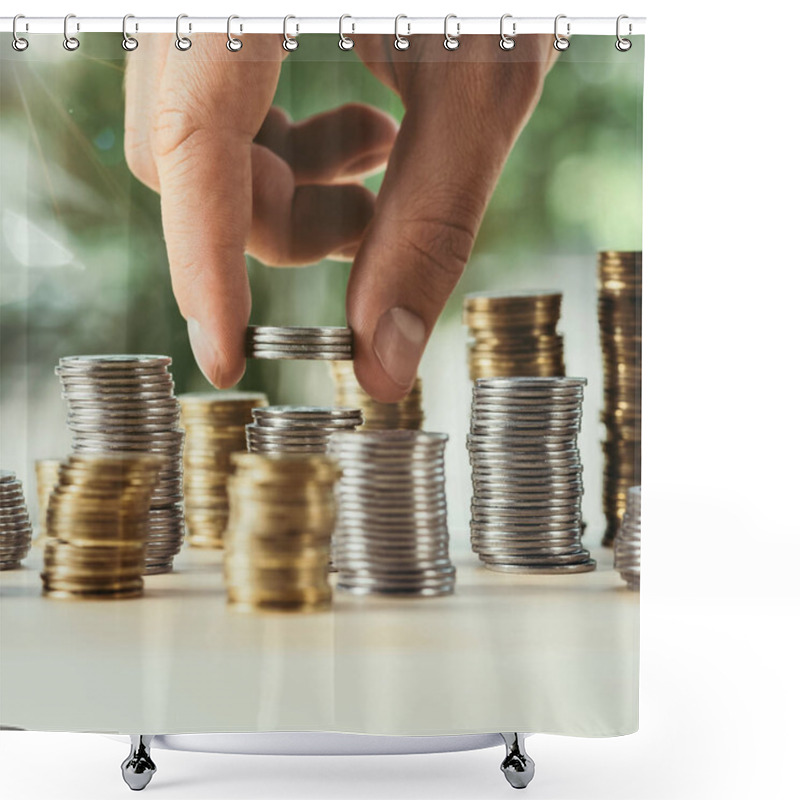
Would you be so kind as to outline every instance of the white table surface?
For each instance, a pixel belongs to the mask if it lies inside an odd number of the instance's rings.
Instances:
[[[226,607],[220,552],[183,548],[173,574],[146,577],[145,597],[122,601],[62,601],[41,597],[40,552],[34,549],[21,570],[0,572],[0,725],[35,730],[163,734],[238,731],[331,731],[394,735],[440,735],[512,730],[609,737],[635,731],[638,725],[639,595],[628,591],[611,567],[611,552],[596,548],[597,572],[558,576],[522,576],[491,573],[467,549],[453,552],[458,571],[455,595],[433,599],[362,598],[336,591],[332,612],[312,614],[240,614]]]

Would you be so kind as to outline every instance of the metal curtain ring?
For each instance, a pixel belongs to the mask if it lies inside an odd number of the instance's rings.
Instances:
[[[124,50],[131,52],[137,49],[139,43],[137,39],[131,36],[127,32],[127,23],[129,19],[135,19],[134,15],[130,14],[126,14],[123,18],[122,25],[122,38],[121,45]]]
[[[395,38],[394,47],[399,51],[407,50],[410,46],[410,40],[407,38],[400,35],[399,30],[399,21],[402,19],[409,19],[406,15],[400,14],[395,19]],[[408,35],[410,35],[410,24],[407,24],[408,31]]]
[[[453,51],[459,48],[460,43],[458,38],[460,34],[460,24],[455,14],[449,14],[445,17],[444,24],[444,40],[443,44],[446,50]],[[456,19],[456,34],[454,35],[450,34],[448,30],[448,24],[451,19]]]
[[[190,49],[192,45],[191,39],[181,34],[180,27],[181,20],[189,18],[187,14],[179,14],[176,19],[176,32],[175,47],[181,51],[186,51]],[[191,23],[189,26],[189,30],[191,33]]]
[[[227,26],[227,38],[226,47],[231,52],[237,52],[241,50],[243,46],[242,40],[232,36],[231,29],[231,24],[234,19],[239,19],[238,15],[232,15],[228,17]],[[241,25],[240,30],[241,32]]]
[[[503,14],[500,20],[500,38],[499,45],[502,50],[508,51],[513,49],[516,43],[513,37],[516,35],[516,23],[512,21],[512,32],[510,36],[506,34],[504,28],[506,19],[513,19],[513,15],[509,14]]]
[[[68,30],[69,20],[77,18],[75,14],[67,14],[64,19],[64,33],[63,48],[71,52],[77,50],[80,45],[78,38],[70,35]],[[76,31],[79,30],[79,25],[76,23]]]
[[[293,20],[297,18],[292,15],[288,15],[284,18],[283,31],[284,40],[283,43],[283,47],[285,50],[290,52],[296,50],[299,45],[299,43],[296,38],[289,35],[288,32],[288,24],[289,20]],[[299,33],[299,26],[296,26],[297,33]]]
[[[340,17],[339,24],[339,47],[344,51],[348,51],[354,48],[355,44],[353,39],[344,35],[343,30],[343,24],[346,19],[353,19],[350,15],[345,14]],[[352,26],[352,30],[354,33],[355,26],[353,22]]]
[[[621,52],[626,52],[631,49],[632,43],[630,39],[621,37],[621,21],[630,19],[627,15],[621,15],[617,18],[616,27],[616,36],[617,40],[615,44],[616,49]],[[632,26],[630,22],[628,24],[628,35],[631,35],[632,31]]]
[[[567,49],[570,43],[568,39],[560,34],[558,29],[560,20],[568,18],[564,14],[560,14],[555,17],[554,28],[554,41],[553,45],[556,50],[563,51]],[[566,27],[567,35],[569,35],[571,31],[571,25],[568,20]]]
[[[29,41],[18,34],[17,29],[18,20],[25,19],[24,15],[19,14],[14,16],[12,24],[12,46],[15,51],[22,52],[27,49],[29,45]]]

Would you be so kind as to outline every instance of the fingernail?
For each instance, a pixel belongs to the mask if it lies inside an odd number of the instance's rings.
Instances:
[[[193,354],[198,365],[206,379],[215,386],[214,382],[210,376],[215,374],[217,367],[217,357],[215,348],[196,319],[189,317],[187,320],[187,326],[190,343]]]
[[[384,370],[393,381],[404,388],[410,386],[416,377],[418,366],[423,353],[426,334],[425,324],[416,314],[402,307],[395,307],[385,312],[379,319],[373,338],[373,349]]]

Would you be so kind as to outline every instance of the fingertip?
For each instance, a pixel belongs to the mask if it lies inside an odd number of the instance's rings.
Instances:
[[[212,336],[195,318],[189,317],[187,321],[187,327],[191,348],[198,366],[206,379],[215,387],[219,389],[227,389],[238,383],[245,371],[245,359],[240,348],[219,347]]]
[[[354,372],[361,387],[375,400],[382,403],[391,403],[400,402],[409,392],[413,386],[414,380],[407,386],[400,386],[386,374],[379,362],[368,354],[361,356],[357,354],[354,363]]]

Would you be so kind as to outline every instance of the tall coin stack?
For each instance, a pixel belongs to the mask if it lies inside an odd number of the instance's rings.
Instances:
[[[355,407],[363,410],[364,422],[362,431],[399,429],[420,430],[424,421],[424,414],[422,408],[422,384],[420,379],[416,378],[411,390],[405,398],[395,403],[382,403],[375,400],[361,388],[355,376],[351,361],[334,361],[331,365],[335,388],[335,405],[345,407]]]
[[[21,483],[12,471],[0,470],[0,570],[17,569],[30,550],[32,528],[25,501]]]
[[[230,459],[232,453],[246,450],[245,425],[250,421],[252,409],[268,405],[266,395],[258,392],[203,392],[180,395],[181,421],[185,430],[186,439],[183,459],[184,469],[184,501],[187,532],[190,545],[203,548],[222,548],[224,531],[227,525],[228,509],[227,479],[234,472]]]
[[[444,463],[445,434],[398,430],[337,433],[331,437],[329,454],[340,464],[342,476],[337,486],[338,516],[334,550],[334,562],[339,571],[338,587],[356,594],[381,594],[426,597],[450,594],[455,588],[455,569],[449,559]]]
[[[147,453],[87,453],[71,455],[60,468],[59,482],[50,497],[42,578],[44,595],[62,599],[118,599],[142,595],[150,500],[165,458]]]
[[[363,423],[362,410],[355,408],[336,408],[293,406],[272,406],[253,410],[252,414],[254,421],[246,426],[248,451],[274,455],[296,453],[325,455],[331,435],[337,431],[354,429]]]
[[[602,417],[607,433],[603,446],[605,458],[603,502],[607,525],[602,544],[608,546],[612,544],[624,514],[628,488],[641,483],[641,373],[642,338],[641,317],[642,287],[641,252],[611,252],[600,252],[598,259],[599,279],[599,299],[598,308],[604,370],[604,392],[605,404]]]
[[[173,391],[174,385],[169,369],[171,358],[159,355],[100,355],[63,357],[56,369],[62,384],[62,395],[68,402],[68,425],[73,435],[73,452],[78,453],[117,452],[147,452],[166,456],[166,461],[159,474],[159,480],[153,492],[148,520],[148,533],[145,558],[147,575],[168,572],[183,540],[184,525],[182,473],[183,431],[179,426],[180,407]]]
[[[336,517],[334,486],[340,471],[330,459],[316,455],[295,455],[275,457],[252,453],[240,453],[232,456],[236,472],[229,479],[230,513],[225,538],[224,570],[229,603],[238,610],[318,611],[330,608],[332,597],[328,576],[331,537]]]
[[[562,294],[554,292],[518,292],[514,293],[473,293],[464,297],[463,322],[468,328],[470,338],[468,345],[470,380],[486,377],[533,376],[561,376],[565,375],[563,338],[556,330],[560,315]]]
[[[639,591],[640,585],[641,550],[641,486],[630,487],[627,493],[627,503],[621,526],[614,540],[614,565],[631,590]]]
[[[61,462],[56,459],[42,459],[35,462],[37,485],[38,515],[38,533],[34,546],[42,546],[46,537],[46,520],[50,494],[57,484]]]
[[[471,532],[472,547],[489,569],[504,572],[552,574],[592,571],[597,565],[581,542],[582,467],[577,439],[580,430],[585,379],[561,377],[480,378],[474,383],[470,433],[467,438],[473,485]]]

